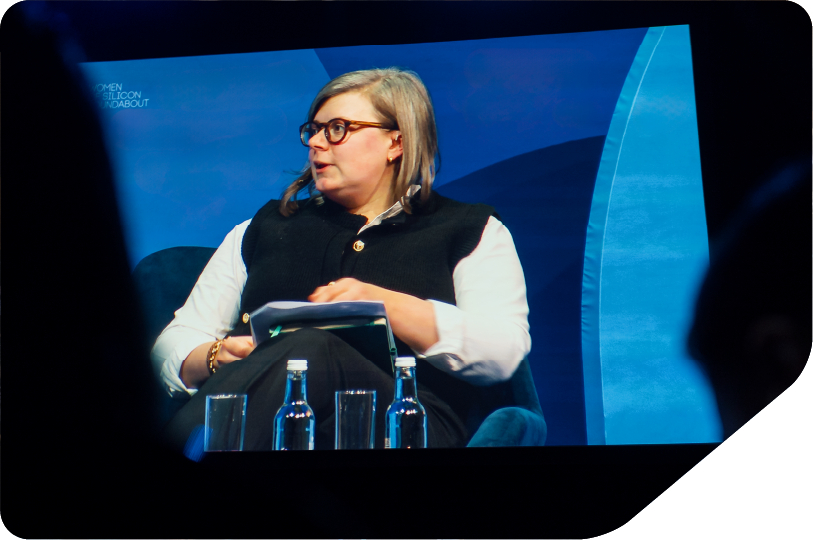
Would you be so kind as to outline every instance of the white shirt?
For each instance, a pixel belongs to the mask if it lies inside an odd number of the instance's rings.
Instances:
[[[415,351],[416,357],[424,359],[438,368],[475,385],[483,385],[509,379],[530,349],[527,299],[523,273],[510,232],[500,221],[490,216],[478,245],[470,255],[459,262],[453,273],[456,306],[429,299],[434,308],[439,341],[421,354]],[[174,319],[158,338],[152,351],[153,365],[163,381],[170,395],[186,394],[193,395],[198,390],[187,388],[180,378],[180,368],[187,356],[198,346],[224,337],[238,322],[241,295],[247,279],[247,271],[241,255],[242,239],[251,219],[235,227],[226,237],[206,266],[183,307],[176,311]],[[360,229],[359,233],[402,211],[401,202],[396,204]]]

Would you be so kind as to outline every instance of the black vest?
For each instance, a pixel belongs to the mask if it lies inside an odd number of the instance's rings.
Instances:
[[[365,217],[348,213],[345,208],[327,199],[321,206],[307,200],[290,218],[279,214],[279,201],[272,200],[260,209],[246,230],[242,245],[242,254],[248,274],[241,301],[240,320],[230,335],[251,335],[244,316],[270,301],[304,301],[318,287],[343,277],[352,277],[361,281],[421,298],[455,304],[453,272],[457,264],[472,252],[479,243],[485,226],[494,209],[488,205],[460,203],[433,193],[427,203],[414,205],[413,214],[401,213],[357,234],[366,221]],[[475,387],[422,362],[417,373],[418,383],[430,389],[462,415]],[[412,350],[397,338],[398,355],[413,356]]]
[[[361,281],[421,298],[456,304],[452,275],[457,263],[470,254],[478,244],[489,217],[494,214],[493,207],[481,204],[472,205],[460,203],[433,193],[429,203],[409,214],[403,212],[357,235],[358,230],[367,222],[365,217],[348,213],[343,207],[329,201],[320,206],[306,202],[292,217],[284,217],[278,212],[279,201],[269,201],[254,217],[243,238],[242,253],[248,274],[241,301],[241,319],[232,335],[250,335],[249,325],[242,322],[242,314],[249,313],[268,302],[281,300],[304,301],[318,287],[343,277],[352,277]]]

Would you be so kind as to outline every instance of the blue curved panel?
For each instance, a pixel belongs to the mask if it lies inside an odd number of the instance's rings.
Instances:
[[[713,395],[704,377],[685,351],[685,340],[696,291],[708,263],[708,245],[703,199],[688,26],[650,29],[633,64],[606,141],[592,206],[585,256],[585,272],[583,290],[583,355],[590,444],[621,444],[711,442],[720,440],[720,426]],[[600,432],[603,419],[604,442]]]
[[[585,396],[585,416],[588,444],[605,444],[604,399],[601,371],[599,317],[601,266],[610,195],[617,171],[620,153],[629,124],[630,116],[655,49],[663,36],[663,28],[651,28],[644,37],[626,79],[616,106],[605,142],[598,174],[595,183],[585,241],[581,312],[582,322],[582,354]]]
[[[437,121],[442,165],[435,184],[440,186],[499,162],[539,149],[563,143],[606,134],[619,92],[647,28],[432,43],[315,49],[331,78],[353,70],[399,66],[417,71],[432,96]]]
[[[526,279],[532,349],[528,357],[541,406],[548,426],[546,445],[586,445],[583,375],[581,361],[581,326],[580,303],[585,234],[593,188],[604,144],[604,136],[599,136],[564,143],[536,150],[495,164],[439,187],[439,193],[464,202],[486,202],[494,206],[513,237]]]

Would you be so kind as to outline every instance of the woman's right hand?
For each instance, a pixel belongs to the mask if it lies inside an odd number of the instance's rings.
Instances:
[[[208,354],[214,342],[208,342],[200,345],[192,351],[181,365],[180,376],[185,386],[190,389],[199,387],[209,377],[208,364]],[[233,336],[224,340],[214,362],[214,368],[217,369],[223,365],[245,358],[255,349],[252,336]]]
[[[224,341],[215,359],[214,365],[216,370],[220,366],[247,357],[255,348],[252,336],[235,336],[233,337],[227,337]]]

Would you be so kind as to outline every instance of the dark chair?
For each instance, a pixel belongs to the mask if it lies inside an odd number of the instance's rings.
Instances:
[[[468,444],[469,447],[520,446],[543,446],[547,433],[547,427],[534,384],[528,360],[525,357],[509,381],[481,388],[479,406],[469,411],[465,419],[470,433],[474,433]]]
[[[539,446],[544,444],[547,429],[533,381],[528,360],[524,359],[510,380],[482,388],[482,397],[472,409],[464,420],[473,436],[468,445],[480,447],[505,446]],[[142,305],[148,337],[153,342],[174,317],[174,312],[184,304],[199,276],[214,252],[216,248],[194,247],[173,247],[153,253],[139,262],[132,274]],[[185,399],[170,398],[166,392],[161,392],[163,399],[161,406],[161,418],[165,423],[186,403]]]
[[[198,278],[215,251],[215,248],[191,246],[180,246],[166,249],[150,254],[139,262],[133,271],[133,279],[145,319],[146,334],[151,346],[163,330],[174,318],[174,312],[184,305]],[[170,397],[160,382],[156,380],[156,384],[161,384],[160,420],[165,425],[188,400]]]

